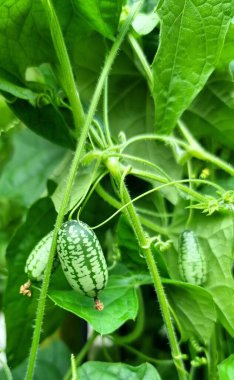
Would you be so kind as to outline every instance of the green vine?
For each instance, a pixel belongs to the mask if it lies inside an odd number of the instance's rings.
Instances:
[[[131,12],[126,20],[122,25],[119,33],[107,57],[102,71],[92,98],[89,110],[84,122],[70,170],[68,182],[64,194],[63,199],[57,218],[55,225],[53,238],[47,266],[46,268],[44,280],[42,285],[36,313],[36,319],[29,359],[26,376],[26,380],[32,380],[34,371],[37,352],[40,339],[43,320],[46,300],[50,280],[50,276],[53,264],[53,260],[56,249],[56,243],[58,231],[62,223],[65,214],[71,191],[71,190],[83,151],[90,127],[92,123],[99,100],[101,96],[103,87],[117,53],[122,42],[135,15],[142,5],[142,0],[133,7]],[[63,46],[66,50],[62,34],[56,14],[50,2],[43,0],[43,5],[45,8],[46,14],[49,15],[50,26],[52,30],[51,32],[53,37],[59,36],[57,42],[53,42],[56,44],[56,51],[59,51],[59,54],[63,55]],[[62,71],[65,72],[69,70],[70,65],[69,58],[68,59],[60,60],[60,63],[63,67]],[[75,120],[78,120],[77,109],[71,103],[72,112]],[[76,85],[72,76],[72,78],[74,88]]]
[[[132,226],[140,247],[142,251],[151,275],[160,306],[163,318],[167,329],[173,360],[177,370],[178,374],[180,380],[187,380],[187,375],[184,366],[180,349],[176,336],[171,318],[168,302],[154,258],[150,246],[148,239],[145,234],[137,214],[134,207],[126,186],[122,184],[122,202],[126,208],[125,214]],[[122,182],[122,176],[123,174],[122,169],[118,160],[111,158],[106,161],[106,165],[114,179],[119,189]]]

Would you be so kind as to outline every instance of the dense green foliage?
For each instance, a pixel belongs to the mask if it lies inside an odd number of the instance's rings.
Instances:
[[[234,68],[234,5],[232,0],[140,0],[75,0],[71,1],[59,0],[0,0],[0,309],[5,318],[7,337],[5,352],[7,361],[0,359],[0,378],[4,380],[38,379],[65,380],[131,379],[136,380],[233,380],[234,353],[234,291],[233,268],[234,214],[234,126],[233,76]],[[25,266],[28,256],[52,229],[40,278],[32,278],[31,297],[19,295],[20,287],[28,281]],[[81,268],[72,243],[60,233],[70,220],[83,220],[91,238],[83,244]],[[83,276],[88,274],[94,288],[79,292]],[[97,311],[90,296],[96,298],[101,288],[100,297],[105,309]],[[178,239],[185,230],[193,231],[195,238],[182,241]],[[62,264],[53,272],[58,242]],[[88,259],[90,244],[96,244],[95,257]],[[194,273],[193,258],[199,273]],[[98,259],[102,269],[96,272]]]

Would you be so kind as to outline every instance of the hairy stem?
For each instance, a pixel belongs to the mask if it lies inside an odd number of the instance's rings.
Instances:
[[[129,217],[129,221],[132,226],[140,247],[142,251],[149,269],[158,298],[164,322],[166,326],[173,359],[175,365],[178,373],[179,379],[183,380],[187,379],[186,371],[185,370],[180,349],[176,336],[171,318],[168,301],[162,284],[158,269],[151,250],[150,246],[149,241],[146,236],[143,229],[138,216],[132,203],[131,198],[125,185],[122,185],[122,202],[124,205],[128,203],[126,216]],[[118,187],[120,188],[122,179],[122,170],[120,163],[114,158],[110,158],[106,161],[106,165],[115,180]]]
[[[64,194],[61,206],[56,220],[53,238],[47,266],[46,268],[44,280],[42,286],[37,309],[35,326],[32,344],[30,352],[26,378],[26,380],[32,380],[34,371],[37,352],[40,339],[41,332],[45,308],[46,298],[50,280],[50,276],[53,264],[53,260],[56,249],[56,244],[58,231],[62,223],[67,207],[72,187],[79,164],[92,121],[99,101],[106,78],[110,71],[113,62],[117,54],[119,48],[135,15],[142,5],[142,0],[133,7],[131,12],[126,20],[123,24],[117,37],[107,57],[93,96],[87,116],[85,120],[70,169],[68,181]],[[45,6],[49,5],[48,1],[44,2]],[[76,113],[76,108],[72,110],[73,114]],[[62,63],[66,64],[66,61]]]

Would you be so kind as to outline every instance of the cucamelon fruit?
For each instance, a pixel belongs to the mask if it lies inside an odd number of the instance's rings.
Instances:
[[[29,289],[32,282],[39,282],[43,280],[45,270],[48,262],[49,254],[52,242],[53,234],[54,231],[50,231],[46,236],[41,239],[33,249],[27,259],[25,267],[25,272],[28,276],[28,280],[25,284],[20,287],[20,293],[24,295],[31,296],[31,292]],[[57,257],[54,257],[53,270],[55,270],[59,262]]]
[[[103,306],[98,297],[99,292],[105,288],[108,278],[108,273],[106,261],[100,244],[95,234],[88,225],[80,221],[75,220],[71,220],[62,224],[61,228],[58,232],[57,243],[57,250],[64,274],[68,282],[73,289],[87,296],[94,298],[96,310],[102,310]]]
[[[179,237],[178,258],[179,269],[182,280],[195,285],[199,285],[203,284],[206,280],[206,263],[204,255],[200,249],[196,235],[193,230],[186,230],[181,233]]]

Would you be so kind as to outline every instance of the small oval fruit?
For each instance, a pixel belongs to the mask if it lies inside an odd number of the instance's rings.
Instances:
[[[43,280],[44,275],[46,267],[48,262],[49,254],[52,242],[53,234],[54,231],[50,231],[46,236],[41,239],[33,249],[27,259],[25,267],[25,272],[28,277],[28,281],[20,287],[20,293],[24,295],[31,296],[30,285],[31,287],[31,282],[39,282]],[[53,272],[59,264],[59,260],[55,256],[53,264]]]
[[[108,273],[106,261],[100,244],[95,234],[88,225],[80,221],[75,220],[71,220],[62,224],[61,228],[58,232],[57,243],[57,250],[63,271],[68,282],[73,289],[89,297],[94,298],[97,310],[102,310],[103,306],[98,297],[99,292],[105,288],[108,278]]]
[[[26,262],[25,268],[25,272],[30,280],[38,282],[43,280],[45,270],[48,262],[49,254],[52,242],[53,235],[53,231],[49,232],[44,238],[42,238],[34,248],[30,254]],[[57,267],[58,263],[58,261],[55,257],[53,268],[53,270]]]
[[[202,285],[206,280],[206,272],[207,274],[206,265],[206,261],[204,255],[200,249],[196,235],[193,230],[186,230],[181,233],[179,237],[178,256],[178,261],[180,274],[183,281],[196,285]]]

